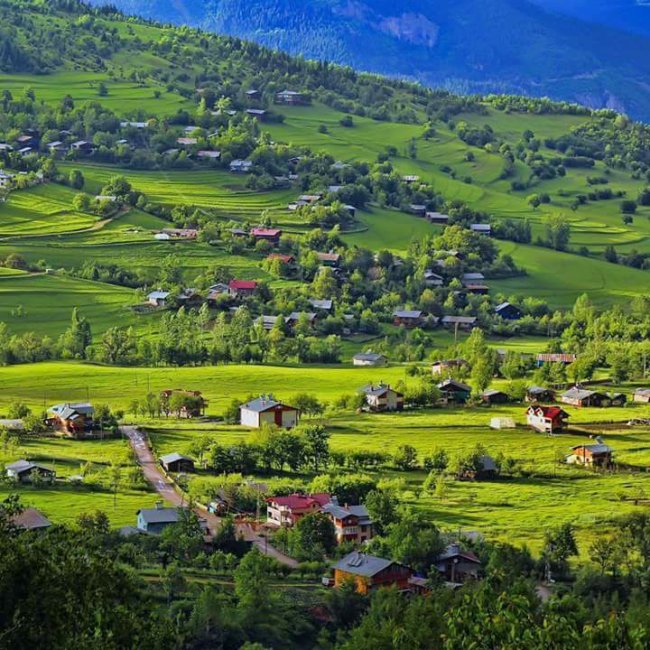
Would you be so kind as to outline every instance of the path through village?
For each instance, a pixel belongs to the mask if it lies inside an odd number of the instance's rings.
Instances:
[[[152,486],[162,499],[177,507],[183,507],[188,505],[187,500],[183,494],[176,491],[174,484],[168,479],[156,461],[145,434],[135,426],[122,426],[121,431],[129,440],[145,478]],[[298,562],[269,544],[267,540],[254,531],[250,524],[244,523],[237,523],[237,533],[264,554],[287,566],[296,567]],[[198,516],[205,520],[212,535],[216,532],[220,525],[220,518],[202,508],[195,506],[194,510]]]

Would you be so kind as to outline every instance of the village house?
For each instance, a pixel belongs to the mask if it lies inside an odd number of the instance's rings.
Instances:
[[[47,144],[48,153],[57,157],[63,155],[66,151],[67,148],[63,142],[58,140]]]
[[[568,365],[576,361],[576,354],[558,353],[541,353],[536,355],[536,364],[538,368],[548,363],[561,363],[565,365]]]
[[[347,505],[341,506],[333,502],[328,502],[322,508],[322,512],[328,516],[334,525],[336,539],[338,544],[349,542],[356,544],[360,544],[365,542],[372,538],[374,533],[374,525],[366,507],[363,505]]]
[[[247,115],[256,119],[260,121],[265,121],[267,115],[267,111],[263,109],[256,109],[250,108],[245,111]]]
[[[331,501],[330,495],[325,493],[318,493],[310,495],[304,495],[295,493],[287,496],[270,497],[266,499],[267,505],[267,524],[272,526],[287,527],[291,527],[295,525],[299,519],[306,515],[320,512],[322,508]]]
[[[203,303],[203,296],[196,288],[183,288],[176,297],[176,301],[179,306],[183,306],[187,308],[198,307]]]
[[[200,391],[177,389],[167,389],[162,391],[160,395],[161,403],[161,410],[168,416],[175,408],[176,416],[183,418],[187,418],[200,417],[204,415],[207,402]]]
[[[77,435],[86,432],[92,431],[94,424],[94,407],[88,403],[65,403],[53,406],[48,411],[47,424],[57,430],[72,435]]]
[[[0,170],[0,188],[5,188],[9,187],[12,183],[14,178],[13,174]]]
[[[295,327],[302,318],[306,318],[307,322],[312,329],[316,325],[317,314],[313,312],[301,312],[293,311],[285,318],[285,322],[291,327]]]
[[[471,231],[479,234],[483,234],[489,236],[491,235],[491,228],[490,224],[471,224],[470,229]]]
[[[633,401],[639,403],[650,403],[650,388],[639,388],[634,391],[633,397]]]
[[[417,175],[404,175],[402,178],[403,181],[408,184],[415,183],[420,181],[420,177]]]
[[[576,386],[561,394],[560,401],[564,403],[579,407],[600,407],[609,406],[611,402],[610,398],[607,394],[582,388],[578,386]]]
[[[375,353],[370,350],[356,354],[352,357],[353,365],[356,366],[382,366],[386,365],[387,361],[386,357],[379,353]]]
[[[175,452],[160,457],[160,463],[166,472],[180,473],[183,472],[189,473],[194,471],[195,467],[193,459]]]
[[[290,105],[304,105],[308,103],[306,97],[302,93],[295,91],[286,89],[275,94],[275,103],[279,104]]]
[[[271,331],[275,326],[277,322],[281,317],[273,315],[266,315],[262,314],[255,320],[255,324],[260,326],[266,331]]]
[[[469,364],[465,359],[460,358],[450,359],[437,361],[432,364],[432,376],[447,376],[453,373],[460,372],[464,370],[469,370]]]
[[[483,403],[491,405],[494,404],[503,404],[508,403],[510,399],[507,393],[494,389],[489,389],[480,394],[480,396]]]
[[[326,312],[331,312],[333,308],[333,301],[330,299],[308,299],[309,304],[317,311]]]
[[[485,275],[481,272],[467,272],[462,275],[461,280],[462,284],[475,283],[479,283],[485,281]]]
[[[31,483],[35,479],[50,482],[54,480],[56,476],[56,472],[51,469],[23,459],[7,465],[5,465],[6,477],[20,483]]]
[[[272,228],[257,227],[252,229],[250,234],[254,239],[267,241],[274,245],[279,244],[280,238],[284,232],[280,229]]]
[[[608,393],[609,401],[609,405],[615,407],[620,407],[625,405],[627,401],[627,396],[623,393]]]
[[[355,584],[357,592],[365,595],[383,587],[394,587],[400,591],[408,591],[410,587],[409,581],[413,574],[412,570],[405,565],[394,561],[357,552],[352,552],[334,565],[334,586],[338,588],[351,581]]]
[[[435,224],[446,225],[449,221],[449,216],[435,211],[427,211],[425,215],[426,218],[430,223]]]
[[[148,294],[147,299],[147,303],[152,306],[162,308],[166,307],[167,301],[170,295],[170,292],[160,290],[156,290]]]
[[[187,508],[164,507],[162,503],[157,503],[155,508],[145,509],[141,509],[137,511],[137,529],[150,534],[160,534],[168,527],[180,522],[182,518],[183,510],[187,511]]]
[[[477,318],[473,316],[444,316],[441,320],[441,322],[444,327],[465,330],[469,330],[473,328],[477,321]]]
[[[528,425],[536,431],[549,434],[563,432],[568,426],[567,420],[571,416],[558,406],[543,406],[536,404],[529,407],[526,412]]]
[[[198,159],[213,160],[219,160],[221,156],[221,151],[203,150],[199,150],[196,155]]]
[[[589,467],[610,468],[613,464],[613,452],[612,448],[601,442],[596,444],[580,445],[572,447],[572,453],[566,457],[567,464],[577,464]]]
[[[377,386],[370,384],[360,389],[360,392],[364,394],[366,398],[366,403],[369,409],[376,412],[393,411],[399,411],[403,410],[404,404],[404,395],[394,390],[388,385],[380,384]]]
[[[172,239],[197,240],[199,230],[190,228],[164,228],[161,232],[167,235]]]
[[[438,384],[438,388],[441,392],[441,398],[443,403],[448,404],[464,404],[469,398],[471,394],[471,387],[459,381],[449,378]]]
[[[31,507],[27,507],[19,513],[12,516],[10,519],[12,525],[22,530],[37,531],[42,531],[52,526],[51,521],[35,508]]]
[[[274,399],[273,395],[262,395],[258,398],[240,406],[240,421],[243,426],[254,428],[259,428],[266,424],[288,429],[297,426],[300,414],[299,410]]]
[[[495,312],[497,316],[499,316],[505,320],[517,320],[521,318],[522,314],[521,310],[517,307],[508,302],[503,302],[495,307]]]
[[[283,264],[290,266],[295,265],[296,260],[294,256],[292,255],[277,253],[272,253],[267,256],[266,261],[271,262],[278,260]]]
[[[441,275],[437,274],[430,270],[425,270],[423,276],[425,285],[429,287],[441,287],[444,283],[444,279]]]
[[[487,480],[495,478],[499,473],[499,469],[496,463],[492,457],[488,455],[482,455],[477,460],[477,466],[471,468],[466,468],[456,475],[457,480]]]
[[[253,101],[257,101],[262,98],[261,97],[261,93],[259,90],[255,89],[250,89],[245,92],[246,99]]]
[[[230,281],[228,286],[229,288],[229,293],[232,297],[240,299],[251,296],[256,292],[258,285],[257,281],[243,280],[235,280]]]
[[[527,389],[525,398],[527,402],[536,403],[547,403],[555,401],[556,395],[554,390],[537,386],[532,386]]]
[[[445,581],[454,585],[462,584],[470,580],[474,580],[478,579],[481,566],[481,562],[475,554],[469,551],[464,551],[459,544],[454,543],[449,545],[437,559],[435,564],[436,568]]]
[[[121,128],[133,128],[141,130],[149,127],[149,122],[135,121],[123,121],[119,124]]]
[[[231,162],[229,166],[230,172],[235,173],[243,173],[243,174],[252,172],[253,168],[253,162],[249,160],[236,159]]]
[[[7,143],[0,143],[0,153],[7,153],[13,151],[13,147]]]
[[[473,283],[468,283],[464,285],[465,292],[475,295],[489,295],[489,286],[485,284]]]
[[[207,293],[206,298],[208,305],[214,307],[216,303],[220,296],[225,295],[229,295],[229,288],[228,284],[222,283],[217,283],[209,287]]]
[[[70,145],[70,150],[82,153],[90,153],[94,150],[94,146],[90,142],[83,140],[78,141],[74,142]]]
[[[182,147],[189,147],[194,146],[198,144],[198,139],[193,137],[180,137],[176,139],[176,143]]]
[[[420,217],[424,217],[426,213],[426,206],[419,204],[410,204],[408,207],[409,212],[414,215]]]
[[[407,328],[415,328],[421,326],[423,322],[423,312],[419,310],[395,310],[393,313],[394,325]]]
[[[334,267],[338,267],[340,262],[341,256],[340,254],[332,252],[317,252],[316,255],[319,261],[323,266]]]

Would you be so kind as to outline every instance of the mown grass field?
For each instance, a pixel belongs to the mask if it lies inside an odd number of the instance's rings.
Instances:
[[[590,539],[598,528],[606,528],[614,517],[637,511],[645,506],[635,505],[633,499],[641,493],[650,494],[650,474],[646,472],[599,473],[558,464],[556,456],[568,454],[572,446],[589,442],[588,434],[582,428],[588,423],[611,419],[619,423],[631,417],[650,416],[650,406],[633,406],[623,409],[583,409],[567,408],[577,428],[569,433],[550,437],[530,431],[525,426],[524,405],[511,406],[450,409],[396,414],[336,416],[325,420],[331,432],[331,448],[335,450],[379,450],[391,454],[399,445],[408,444],[417,448],[420,459],[435,449],[444,449],[450,456],[469,451],[480,442],[493,456],[500,453],[516,458],[526,476],[479,482],[446,481],[446,496],[442,499],[422,490],[425,472],[400,473],[383,470],[378,475],[402,480],[401,497],[408,505],[424,511],[442,528],[450,530],[478,530],[487,536],[539,550],[546,529],[568,521],[577,526],[584,556]],[[188,452],[192,440],[199,436],[207,436],[222,444],[245,440],[251,435],[248,430],[235,426],[156,421],[150,424],[150,434],[157,453]],[[602,434],[608,444],[615,449],[617,461],[624,464],[650,466],[650,429],[604,425],[588,425],[590,435]],[[513,416],[520,427],[514,430],[493,431],[488,427],[489,418],[498,416]],[[307,482],[310,476],[297,476]]]

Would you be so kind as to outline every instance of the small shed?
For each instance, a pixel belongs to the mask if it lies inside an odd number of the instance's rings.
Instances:
[[[490,428],[495,430],[506,429],[516,429],[516,424],[513,418],[509,417],[494,417],[490,419]]]
[[[181,472],[194,472],[195,466],[193,459],[175,452],[160,457],[160,462],[164,469],[168,472],[180,473]]]

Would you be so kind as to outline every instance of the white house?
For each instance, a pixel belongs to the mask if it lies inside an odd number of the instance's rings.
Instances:
[[[352,358],[354,366],[381,366],[385,365],[387,360],[385,356],[381,354],[372,352],[370,349],[368,351],[356,354]]]
[[[283,428],[292,428],[298,425],[300,413],[299,410],[275,400],[271,394],[267,395],[262,395],[258,398],[240,406],[240,421],[243,426],[254,428],[261,428],[264,424],[273,425]]]
[[[147,302],[151,305],[157,307],[166,307],[166,302],[170,294],[171,293],[162,290],[158,290],[150,293],[147,297]]]
[[[370,384],[362,388],[360,392],[365,395],[368,408],[373,411],[402,411],[404,404],[404,395],[392,389],[389,385],[381,384],[377,386]]]

